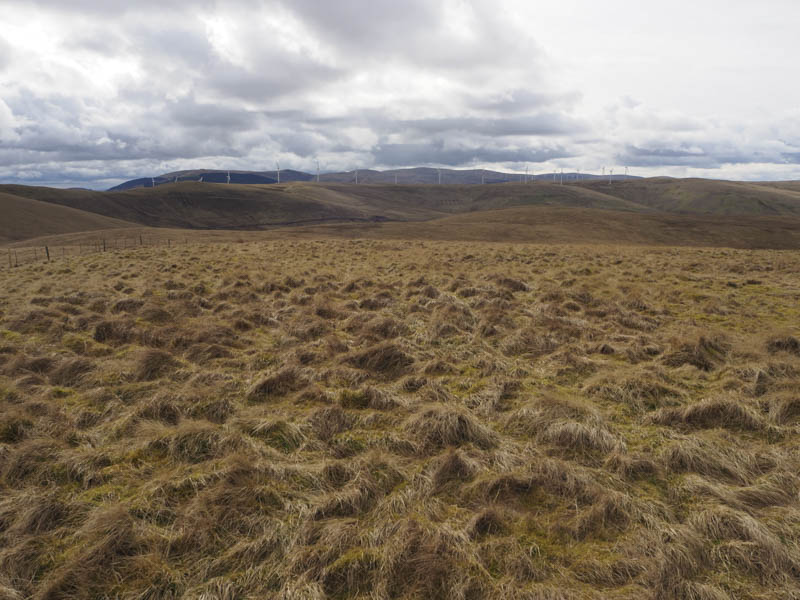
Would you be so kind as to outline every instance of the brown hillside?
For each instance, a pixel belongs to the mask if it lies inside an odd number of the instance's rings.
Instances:
[[[634,202],[644,207],[665,212],[688,214],[775,216],[781,215],[800,217],[800,186],[763,185],[754,183],[698,179],[651,178],[625,181],[596,181],[580,183],[581,187]]]
[[[130,223],[66,206],[62,206],[0,192],[0,243],[4,243],[42,236],[116,228],[131,227]]]

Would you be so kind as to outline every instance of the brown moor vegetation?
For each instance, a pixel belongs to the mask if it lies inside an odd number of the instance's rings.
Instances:
[[[452,242],[291,240],[238,244],[145,248],[79,257],[0,270],[0,598],[234,599],[411,598],[557,600],[579,598],[727,599],[800,598],[800,309],[800,256],[796,252],[702,249],[547,246]]]

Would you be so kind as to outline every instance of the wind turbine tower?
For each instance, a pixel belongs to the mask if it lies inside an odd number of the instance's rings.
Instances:
[[[563,167],[560,172],[560,185],[563,185]]]
[[[613,167],[609,172],[609,185],[611,185],[613,176],[613,171],[614,173]]]
[[[279,163],[280,162],[276,161],[276,168],[277,182],[279,185],[280,181],[280,168]]]
[[[227,171],[227,184],[230,184],[231,180],[230,171]]]
[[[438,184],[441,185],[442,181],[441,169],[437,169],[438,180]]]
[[[320,167],[318,159],[316,162],[317,171],[316,169],[316,182],[319,183],[320,179]]]
[[[151,177],[151,187],[155,188],[155,183],[154,178]]]
[[[526,164],[524,183],[528,184],[528,174],[529,168]]]

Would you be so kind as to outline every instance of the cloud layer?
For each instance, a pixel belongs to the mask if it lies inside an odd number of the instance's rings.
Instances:
[[[7,24],[0,32],[0,181],[105,187],[126,179],[185,168],[271,169],[277,160],[282,167],[313,170],[318,159],[325,170],[432,165],[542,171],[564,168],[587,171],[624,164],[640,174],[696,175],[738,178],[800,178],[800,129],[797,78],[771,64],[781,53],[800,50],[800,43],[785,25],[786,11],[800,18],[797,5],[779,0],[784,16],[753,24],[738,0],[724,3],[731,38],[714,39],[688,25],[680,49],[670,50],[663,38],[671,23],[651,22],[627,0],[611,0],[610,9],[620,16],[605,26],[596,3],[565,0],[551,7],[509,0],[483,1],[298,0],[220,1],[9,1],[6,10]],[[719,68],[719,43],[731,46],[731,72]],[[738,81],[742,93],[730,94]]]

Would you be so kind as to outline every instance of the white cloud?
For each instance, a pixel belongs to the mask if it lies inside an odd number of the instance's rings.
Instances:
[[[269,168],[277,157],[285,167],[312,169],[318,156],[326,169],[432,164],[520,168],[529,161],[538,172],[562,167],[585,170],[628,164],[639,174],[800,178],[800,84],[788,69],[786,58],[797,54],[800,44],[792,26],[800,16],[800,5],[786,0],[773,0],[773,10],[757,12],[743,0],[678,1],[656,5],[625,0],[530,3],[519,0],[372,1],[268,0],[202,1],[7,0],[0,53],[0,179],[101,186],[123,179],[187,167]]]

